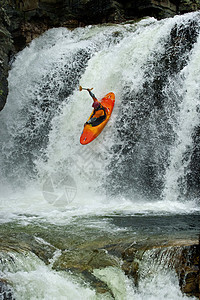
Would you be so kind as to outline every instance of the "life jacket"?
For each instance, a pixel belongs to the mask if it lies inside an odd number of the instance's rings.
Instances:
[[[91,118],[94,117],[99,118],[101,116],[105,116],[106,118],[106,111],[105,107],[104,107],[99,103],[100,104],[98,108],[94,109],[93,113],[91,117]]]
[[[103,122],[106,118],[106,111],[105,107],[104,107],[100,104],[98,108],[96,109],[94,109],[93,113],[89,121],[88,120],[88,124],[89,124],[93,127],[97,126]]]

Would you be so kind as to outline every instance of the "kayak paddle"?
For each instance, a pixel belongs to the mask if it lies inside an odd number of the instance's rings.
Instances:
[[[88,89],[90,88],[84,88],[81,86],[79,86],[79,89],[80,91],[85,90],[90,90],[90,92],[93,88]]]

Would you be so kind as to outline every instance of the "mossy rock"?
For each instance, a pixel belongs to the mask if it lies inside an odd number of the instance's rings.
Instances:
[[[60,257],[55,262],[53,266],[54,269],[59,270],[77,270],[82,272],[83,271],[91,271],[94,269],[104,268],[108,266],[119,266],[119,261],[114,257],[108,254],[103,250],[99,250],[95,249],[94,250],[82,249],[76,249],[73,251],[64,251]]]

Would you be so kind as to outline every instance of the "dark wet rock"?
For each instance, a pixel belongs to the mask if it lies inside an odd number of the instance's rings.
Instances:
[[[166,1],[146,0],[142,1],[136,0],[134,1],[126,1],[125,8],[125,15],[126,15],[130,18],[141,16],[151,16],[159,18],[169,17],[177,13],[177,8],[176,1]]]
[[[7,281],[1,278],[0,279],[0,299],[3,300],[15,300],[15,297],[14,297],[12,289],[7,282]]]
[[[90,272],[86,270],[78,274],[84,281],[89,282],[90,286],[95,289],[97,293],[101,294],[105,294],[107,293],[113,297],[114,300],[113,292],[112,294],[112,292],[107,285],[107,284],[102,281],[96,277]]]
[[[44,264],[49,264],[50,260],[53,256],[56,249],[55,247],[47,243],[42,239],[36,237],[26,233],[20,232],[22,233],[16,233],[12,234],[12,233],[9,234],[9,238],[6,238],[2,235],[0,235],[0,251],[6,252],[8,253],[13,251],[18,253],[31,252],[33,253],[43,261],[46,263]],[[1,259],[1,253],[0,255],[0,261]]]
[[[168,1],[164,0],[159,1],[157,0],[136,0],[132,1],[112,0],[108,1],[102,0],[84,0],[78,1],[74,0],[70,1],[64,0],[34,0],[24,1],[10,0],[8,5],[6,7],[6,11],[9,17],[12,21],[9,29],[14,39],[14,43],[17,49],[21,49],[34,38],[40,35],[49,28],[62,26],[70,28],[74,28],[90,24],[96,24],[108,22],[121,22],[126,20],[135,19],[145,16],[153,16],[157,18],[162,18],[172,16],[178,13],[184,13],[188,11],[195,11],[200,9],[200,0],[192,1],[183,0],[185,1],[172,0]]]
[[[8,26],[9,28],[10,21],[3,6],[0,6],[0,111],[2,110],[6,102],[8,91],[8,84],[7,80],[9,67],[9,60],[14,50],[12,39],[10,32],[8,30]]]
[[[200,1],[196,0],[182,0],[178,1],[175,2],[177,2],[177,6],[178,12],[182,13],[182,14],[186,12],[190,12],[194,11],[199,10],[200,6]]]
[[[64,251],[57,261],[54,263],[53,267],[57,270],[68,270],[70,269],[84,271],[93,271],[93,269],[100,268],[104,268],[110,266],[119,266],[119,263],[115,257],[108,254],[104,250],[100,249],[77,249],[73,251],[67,251],[69,250]]]
[[[139,272],[140,264],[139,262],[142,260],[144,255],[147,250],[153,251],[151,255],[152,262],[157,261],[161,263],[164,261],[164,267],[167,266],[168,268],[175,269],[179,280],[179,284],[182,292],[189,296],[193,296],[200,297],[200,292],[199,288],[200,284],[200,263],[199,259],[200,249],[200,245],[191,243],[187,241],[180,241],[177,246],[177,243],[168,243],[167,245],[157,246],[145,246],[141,249],[136,249],[135,247],[131,246],[125,249],[125,250],[122,254],[123,261],[122,268],[126,275],[133,278],[136,286],[138,285],[140,278]]]
[[[180,263],[176,265],[176,270],[178,274],[179,278],[180,285],[183,292],[189,295],[199,297],[200,295],[200,263],[199,259],[200,249],[200,245],[194,245],[192,246],[188,246],[184,248],[181,254],[180,261]]]

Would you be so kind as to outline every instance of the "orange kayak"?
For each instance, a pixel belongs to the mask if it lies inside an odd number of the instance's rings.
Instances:
[[[112,113],[115,102],[115,97],[114,93],[110,92],[100,101],[101,105],[106,109],[106,117],[99,125],[95,126],[94,126],[91,124],[86,124],[81,135],[80,139],[80,143],[83,145],[85,145],[93,141],[101,132],[107,123]],[[88,120],[87,120],[88,122],[93,115],[94,109]]]

